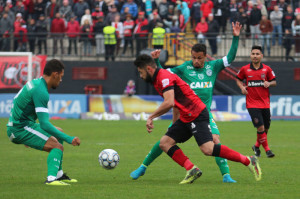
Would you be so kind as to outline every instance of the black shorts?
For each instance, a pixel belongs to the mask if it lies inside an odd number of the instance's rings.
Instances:
[[[170,127],[165,135],[170,137],[176,141],[176,143],[183,143],[190,139],[193,135],[199,147],[200,146],[205,143],[209,141],[213,141],[210,125],[209,120],[209,114],[206,108],[199,114],[199,115],[196,119],[191,122],[187,123],[185,123],[180,120],[178,120]]]
[[[270,110],[269,108],[265,109],[255,108],[248,108],[249,115],[251,116],[252,122],[253,124],[256,128],[263,125],[265,129],[269,129],[270,128],[271,118]]]

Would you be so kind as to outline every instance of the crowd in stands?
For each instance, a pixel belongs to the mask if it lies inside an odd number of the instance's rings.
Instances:
[[[294,43],[296,55],[300,55],[300,0],[290,0],[0,0],[0,51],[30,51],[36,54],[55,54],[59,52],[63,54],[78,54],[78,42],[82,42],[84,55],[90,55],[93,47],[98,55],[103,54],[107,51],[111,54],[119,54],[124,55],[128,48],[132,48],[128,51],[133,55],[133,46],[137,52],[147,47],[147,39],[149,34],[156,28],[160,28],[165,31],[158,31],[160,34],[186,32],[186,27],[189,22],[199,42],[203,42],[207,39],[211,48],[213,56],[217,53],[217,37],[226,34],[228,23],[239,21],[244,27],[244,33],[240,36],[252,38],[253,44],[259,41],[268,56],[270,55],[271,45],[284,45],[288,57]],[[115,42],[110,43],[106,41],[106,34],[103,29],[108,26],[114,27]],[[53,52],[48,52],[47,40],[50,36],[52,42]],[[67,53],[63,45],[63,38],[68,38]]]

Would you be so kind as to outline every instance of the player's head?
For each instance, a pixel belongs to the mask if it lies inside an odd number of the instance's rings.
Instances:
[[[261,61],[263,57],[262,51],[262,47],[260,46],[258,46],[254,45],[256,46],[252,46],[250,58],[251,58],[252,63],[257,64],[259,64]]]
[[[56,59],[51,59],[53,60],[48,61],[45,66],[44,70],[43,75],[49,77],[49,82],[47,82],[52,89],[56,89],[59,85],[62,80],[62,78],[64,75],[64,66],[62,62]]]
[[[134,62],[134,64],[137,68],[141,78],[145,81],[148,82],[152,82],[152,77],[157,67],[154,60],[153,60],[151,56],[145,54],[141,54],[143,55],[138,56]]]
[[[204,65],[206,58],[206,46],[203,44],[196,44],[192,47],[191,52],[191,53],[193,65],[196,68],[200,68],[204,67]]]

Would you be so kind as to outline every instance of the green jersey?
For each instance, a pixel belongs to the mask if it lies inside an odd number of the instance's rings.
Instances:
[[[26,84],[17,94],[14,98],[9,120],[7,127],[22,128],[32,125],[37,122],[36,121],[38,118],[41,128],[51,135],[66,142],[71,143],[74,138],[63,133],[56,129],[49,121],[49,115],[48,106],[49,96],[47,84],[44,78],[40,77],[42,78],[32,80],[32,81],[26,83]]]
[[[201,99],[206,105],[209,111],[211,106],[214,86],[218,73],[226,67],[230,65],[235,58],[238,46],[239,37],[235,36],[233,38],[231,47],[227,55],[221,59],[205,62],[204,67],[202,68],[195,68],[192,61],[187,61],[183,63],[183,64],[173,68],[167,69],[176,74],[189,85],[192,89]],[[155,61],[160,68],[161,66],[157,58]]]

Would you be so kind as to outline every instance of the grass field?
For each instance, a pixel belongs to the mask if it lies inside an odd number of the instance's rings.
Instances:
[[[81,139],[82,143],[80,147],[75,147],[65,144],[63,169],[72,177],[78,179],[79,182],[68,187],[51,187],[43,184],[47,174],[46,165],[47,153],[27,148],[22,145],[12,144],[7,138],[5,125],[8,119],[0,119],[0,199],[29,198],[126,198],[231,198],[257,198],[283,198],[287,199],[300,198],[300,177],[299,173],[300,163],[299,157],[300,143],[299,122],[295,121],[272,121],[269,137],[270,147],[277,156],[272,159],[267,159],[264,152],[260,159],[263,175],[262,181],[257,182],[247,168],[239,163],[229,162],[231,176],[239,182],[235,184],[223,184],[219,170],[212,157],[205,157],[198,148],[193,138],[187,142],[179,145],[190,159],[202,169],[203,175],[194,184],[184,185],[178,184],[187,173],[164,153],[148,169],[147,174],[135,181],[129,178],[130,172],[139,166],[151,147],[161,136],[165,131],[170,121],[155,121],[155,128],[152,134],[147,134],[144,121],[112,121],[54,120],[53,124],[62,128],[70,135],[76,135]],[[253,154],[251,148],[256,138],[255,130],[250,122],[217,122],[221,133],[221,141],[228,146],[246,155]],[[100,167],[97,160],[99,152],[106,148],[112,148],[120,154],[120,162],[117,168],[113,170],[106,170]]]

